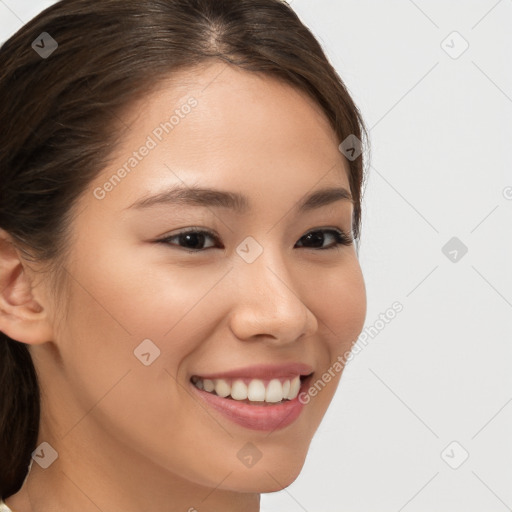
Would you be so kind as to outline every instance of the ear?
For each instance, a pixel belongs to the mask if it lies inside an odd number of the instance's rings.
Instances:
[[[52,324],[45,308],[36,298],[35,294],[36,290],[33,285],[33,273],[22,258],[18,250],[13,243],[11,236],[4,230],[0,228],[0,330],[10,338],[28,344],[39,344],[52,340],[53,334]]]

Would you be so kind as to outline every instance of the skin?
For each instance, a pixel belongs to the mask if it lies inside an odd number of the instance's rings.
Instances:
[[[311,230],[334,226],[350,234],[353,209],[351,201],[345,199],[299,215],[293,207],[309,192],[328,186],[349,188],[348,163],[338,149],[339,141],[317,104],[303,93],[275,80],[218,63],[183,73],[163,84],[123,119],[131,125],[110,166],[102,171],[73,208],[76,214],[71,226],[72,240],[66,262],[65,308],[54,298],[45,279],[8,244],[2,243],[2,295],[0,329],[15,339],[28,343],[41,381],[43,410],[38,444],[46,440],[58,453],[58,458],[47,470],[34,463],[23,489],[5,501],[16,512],[55,510],[106,511],[258,511],[260,493],[280,490],[293,482],[302,468],[310,442],[333,397],[341,373],[307,404],[298,419],[286,428],[270,433],[244,429],[204,406],[189,391],[189,376],[230,370],[254,364],[301,362],[312,365],[317,379],[356,340],[363,327],[366,311],[365,287],[354,244],[324,250],[296,245]],[[225,208],[163,204],[145,209],[129,209],[133,202],[177,184],[194,184],[243,193],[251,203],[251,210],[239,214]],[[142,161],[101,200],[93,195],[144,142],[154,129],[192,96],[199,103]],[[220,247],[191,254],[176,239],[166,245],[154,241],[197,226],[218,234]],[[149,366],[142,365],[132,351],[148,337],[160,349],[160,356]],[[263,247],[263,253],[250,265],[236,253],[236,247],[249,235]],[[261,451],[262,459],[252,468],[244,467],[236,453],[249,441]],[[216,246],[215,239],[205,238],[206,246]],[[324,247],[335,242],[327,233]]]

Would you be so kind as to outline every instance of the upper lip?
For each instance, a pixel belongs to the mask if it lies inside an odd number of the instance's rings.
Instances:
[[[288,364],[272,365],[267,364],[257,365],[253,365],[228,371],[205,374],[193,374],[203,379],[215,379],[230,378],[228,379],[239,378],[268,379],[279,378],[292,378],[298,375],[303,376],[310,375],[313,371],[312,366],[302,363],[286,363]]]

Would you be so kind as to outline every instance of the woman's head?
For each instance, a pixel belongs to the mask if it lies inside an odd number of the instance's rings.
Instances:
[[[46,441],[57,450],[60,458],[39,477],[53,483],[52,470],[77,468],[90,479],[114,459],[128,482],[132,463],[147,475],[162,474],[161,486],[173,476],[182,489],[216,488],[219,499],[228,491],[265,492],[290,484],[301,469],[310,441],[334,393],[342,369],[339,361],[362,329],[366,305],[364,287],[353,239],[358,239],[363,177],[362,158],[346,158],[337,147],[350,135],[362,140],[365,131],[358,110],[315,39],[286,4],[277,0],[153,0],[148,2],[71,0],[58,3],[27,24],[1,48],[0,93],[3,117],[0,127],[1,331],[0,383],[7,390],[0,402],[1,451],[0,492],[3,498],[19,490],[36,443]],[[306,405],[285,398],[300,374],[303,391],[320,379],[323,384]],[[58,43],[58,48],[44,59],[30,45],[45,31]],[[218,394],[249,394],[250,405],[204,391],[217,383]],[[254,405],[265,397],[270,405]]]

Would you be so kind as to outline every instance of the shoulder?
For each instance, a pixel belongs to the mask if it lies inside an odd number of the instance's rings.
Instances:
[[[0,512],[12,512],[12,510],[6,505],[4,501],[0,499]]]

